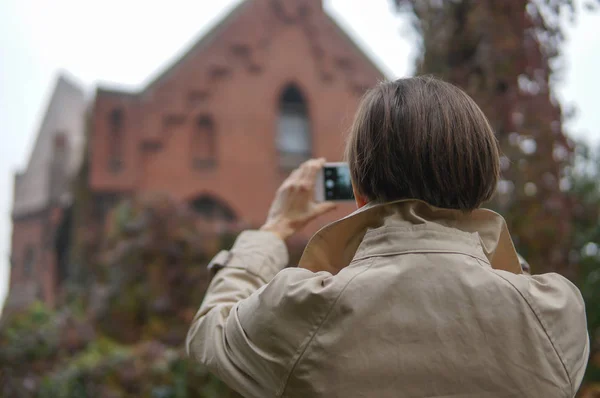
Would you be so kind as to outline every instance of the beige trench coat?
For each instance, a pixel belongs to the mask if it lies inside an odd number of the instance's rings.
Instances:
[[[271,233],[255,231],[242,232],[230,252],[222,252],[214,261],[223,267],[214,277],[190,330],[186,345],[189,354],[245,397],[572,397],[577,392],[587,363],[589,345],[583,299],[575,286],[557,273],[529,276],[521,273],[517,256],[502,217],[488,210],[478,210],[468,215],[457,211],[437,209],[418,201],[402,201],[384,205],[368,206],[322,229],[312,238],[297,268],[284,268],[289,260],[285,244]]]

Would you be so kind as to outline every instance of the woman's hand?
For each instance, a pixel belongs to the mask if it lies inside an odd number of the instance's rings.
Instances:
[[[307,224],[315,218],[328,212],[335,208],[335,204],[330,202],[316,203],[314,199],[314,188],[317,175],[325,163],[325,159],[313,159],[305,162],[297,169],[291,173],[278,190],[272,204],[265,225],[260,229],[274,233],[284,240],[287,239],[300,230]]]

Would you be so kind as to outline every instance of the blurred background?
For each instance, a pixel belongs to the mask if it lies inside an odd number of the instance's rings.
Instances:
[[[380,80],[430,73],[463,87],[487,113],[503,148],[502,179],[490,207],[505,216],[518,249],[531,265],[532,273],[560,272],[579,286],[586,300],[592,351],[581,397],[600,397],[600,114],[595,97],[600,90],[600,2],[593,0],[249,0],[148,2],[4,0],[0,4],[0,130],[3,140],[0,159],[0,345],[0,396],[13,397],[217,397],[236,396],[219,382],[185,359],[181,345],[207,284],[206,262],[219,250],[229,247],[240,230],[261,225],[275,190],[289,172],[306,158],[324,156],[333,162],[342,160],[344,137],[362,93]],[[349,204],[308,229],[290,244],[291,258],[297,261],[309,236],[321,224],[353,211]]]

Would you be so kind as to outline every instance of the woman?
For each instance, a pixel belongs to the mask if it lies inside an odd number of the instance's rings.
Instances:
[[[589,349],[584,306],[579,290],[558,274],[524,275],[502,216],[479,207],[493,196],[499,175],[499,152],[497,142],[486,118],[471,98],[455,86],[427,77],[416,77],[378,85],[364,96],[349,135],[347,150],[358,211],[322,229],[311,239],[297,268],[286,268],[288,256],[284,242],[314,218],[330,210],[333,204],[313,202],[313,185],[324,160],[311,160],[292,173],[277,193],[266,222],[260,231],[244,231],[230,251],[219,254],[209,266],[217,271],[189,333],[186,346],[190,355],[246,397],[571,397],[576,393],[586,366]]]

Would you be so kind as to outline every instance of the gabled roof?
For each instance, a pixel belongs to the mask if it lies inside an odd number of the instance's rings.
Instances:
[[[41,210],[48,205],[50,188],[49,183],[50,175],[49,171],[53,156],[54,145],[57,134],[63,134],[66,139],[69,148],[65,165],[67,173],[74,173],[78,167],[83,153],[84,143],[84,129],[86,105],[85,95],[83,89],[62,74],[57,80],[37,132],[37,136],[26,169],[22,172],[17,174],[15,178],[13,216],[18,216]]]
[[[125,91],[121,89],[113,89],[106,87],[98,87],[98,93],[121,95],[138,95],[150,90],[190,57],[208,46],[214,39],[247,10],[252,2],[258,0],[243,0],[229,10],[222,19],[214,24],[207,32],[202,34],[197,40],[174,61],[165,68],[156,76],[149,81],[140,92],[134,93]],[[343,26],[324,10],[328,19],[333,25],[342,38],[346,40],[359,56],[366,60],[369,65],[383,77],[387,77],[390,74],[384,72],[382,66],[377,63],[372,55],[353,39]],[[286,1],[295,1],[293,0],[283,0]]]
[[[230,10],[229,10],[221,20],[216,22],[208,31],[204,33],[196,40],[192,46],[185,51],[172,63],[164,69],[146,85],[143,91],[149,90],[173,71],[176,67],[184,62],[189,57],[207,46],[223,31],[242,14],[248,8],[252,0],[243,0]]]
[[[389,77],[390,73],[383,71],[384,67],[375,60],[375,56],[366,49],[351,36],[346,28],[338,21],[329,14],[325,13],[328,18],[342,37],[346,39],[356,52],[356,53],[360,55],[372,66],[374,70],[378,71],[381,75],[385,77]]]

